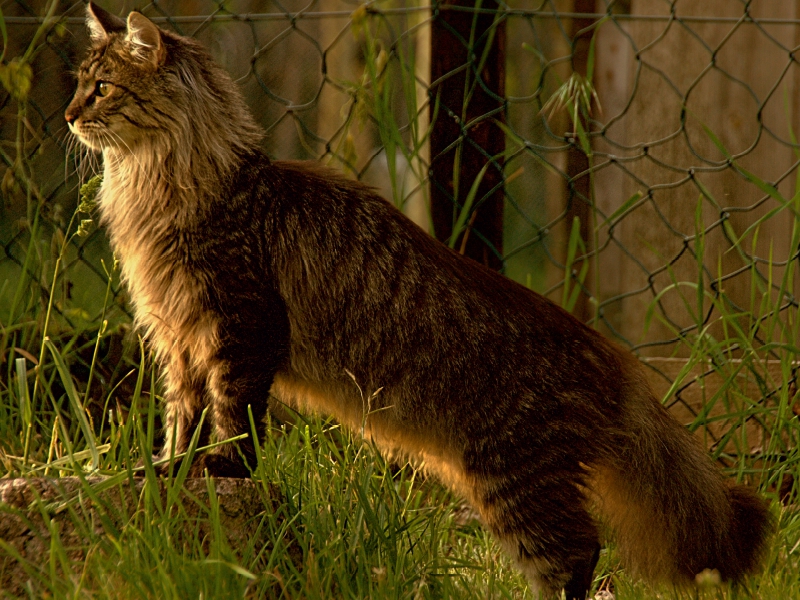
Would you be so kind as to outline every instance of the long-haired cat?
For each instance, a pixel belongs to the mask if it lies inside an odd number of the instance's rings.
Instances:
[[[249,432],[248,406],[258,423],[265,417],[269,393],[291,406],[330,414],[374,440],[386,453],[416,460],[469,501],[536,588],[549,599],[565,588],[568,598],[586,598],[599,552],[599,522],[613,530],[627,565],[648,579],[682,583],[709,567],[732,581],[756,569],[771,524],[768,509],[751,490],[727,483],[689,433],[671,418],[649,390],[637,360],[542,297],[444,247],[366,187],[313,164],[270,161],[260,148],[261,134],[233,83],[196,41],[163,30],[135,11],[124,21],[90,4],[87,18],[93,44],[78,73],[77,91],[65,114],[71,130],[84,144],[104,154],[104,175],[99,206],[130,293],[136,317],[163,368],[166,390],[166,454],[185,451],[203,409],[209,406],[210,424],[202,433],[202,443]],[[250,442],[241,442],[245,464],[230,444],[197,458],[192,472],[245,477],[258,449]]]

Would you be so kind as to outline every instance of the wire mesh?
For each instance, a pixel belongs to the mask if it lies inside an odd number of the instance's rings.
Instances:
[[[701,3],[661,0],[522,0],[493,10],[494,26],[504,28],[505,89],[502,120],[505,136],[502,260],[506,274],[569,306],[573,313],[644,356],[660,369],[666,390],[675,378],[689,378],[671,392],[690,422],[714,400],[730,413],[745,398],[706,398],[705,382],[714,377],[742,378],[741,391],[750,386],[764,404],[797,392],[780,388],[776,374],[786,356],[768,345],[797,316],[798,296],[798,126],[800,6],[794,2],[711,0]],[[430,231],[430,166],[442,156],[430,156],[429,134],[442,119],[458,117],[441,113],[429,77],[431,22],[448,10],[479,14],[490,9],[396,0],[360,4],[343,0],[192,0],[162,0],[140,9],[162,26],[199,39],[234,77],[267,135],[266,150],[275,158],[319,159],[373,185]],[[18,102],[7,86],[0,96],[4,202],[0,219],[0,306],[11,328],[49,299],[56,249],[77,201],[78,177],[62,115],[74,88],[72,73],[88,42],[83,23],[83,2],[58,7],[58,26],[49,28],[31,61],[33,78],[26,102]],[[72,241],[54,298],[65,328],[90,327],[100,319],[111,260],[102,231]],[[16,0],[3,5],[8,38],[4,65],[27,50],[50,5]],[[731,445],[731,428],[724,424],[706,430],[721,454]],[[699,344],[707,350],[686,374],[667,359],[691,357]],[[479,69],[480,55],[454,71],[471,70],[480,85],[491,79]],[[764,439],[756,431],[741,451],[763,450]],[[120,0],[104,7],[122,16],[135,6]],[[125,292],[113,284],[117,314],[124,314]],[[470,123],[463,123],[456,145],[470,143]],[[755,365],[747,357],[763,349]],[[739,337],[727,335],[734,326],[743,332]]]

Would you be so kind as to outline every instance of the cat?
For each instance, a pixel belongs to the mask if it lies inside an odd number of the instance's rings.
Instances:
[[[737,581],[758,568],[772,524],[767,505],[752,490],[726,482],[694,438],[668,414],[649,389],[638,360],[543,297],[454,252],[429,236],[367,187],[309,162],[271,162],[260,148],[262,136],[233,82],[196,41],[161,29],[137,11],[122,20],[89,3],[87,21],[93,45],[77,73],[77,92],[64,114],[70,129],[84,145],[103,154],[104,176],[98,204],[140,327],[162,366],[165,385],[165,456],[185,451],[206,407],[210,410],[199,443],[250,432],[249,408],[257,424],[265,418],[270,393],[291,407],[329,414],[374,441],[385,454],[417,461],[470,503],[542,597],[586,598],[598,558],[601,523],[613,531],[626,566],[648,580],[689,583],[704,569],[717,569],[724,580]],[[248,477],[258,448],[248,440],[195,457],[191,474]]]

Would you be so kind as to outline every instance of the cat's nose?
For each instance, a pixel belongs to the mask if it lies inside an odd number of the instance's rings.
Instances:
[[[68,124],[71,125],[76,121],[79,115],[79,111],[72,107],[69,107],[65,113],[65,119]]]

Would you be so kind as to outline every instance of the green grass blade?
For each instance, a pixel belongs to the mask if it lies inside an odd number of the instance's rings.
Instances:
[[[31,426],[32,420],[32,414],[29,390],[27,383],[27,367],[25,358],[17,358],[15,362],[17,377],[17,387],[23,424],[26,430]]]
[[[570,234],[568,241],[567,255],[564,270],[564,278],[562,300],[562,307],[570,313],[572,309],[580,291],[580,286],[576,286],[577,292],[572,289],[572,273],[574,264],[579,250],[583,254],[585,251],[585,243],[581,237],[580,230],[580,217],[574,216]],[[581,284],[588,270],[588,261],[584,261],[581,271],[582,275],[577,276]]]
[[[642,191],[637,191],[621,205],[603,222],[602,227],[606,227],[616,221],[642,199],[643,195]]]
[[[492,161],[488,161],[481,169],[473,182],[468,194],[462,207],[457,220],[454,226],[452,234],[449,241],[449,247],[453,249],[460,235],[465,228],[467,221],[470,217],[472,212],[472,206],[477,195],[478,189]]]
[[[59,351],[49,338],[45,338],[44,344],[50,352],[64,388],[67,394],[71,407],[85,438],[92,456],[91,469],[97,469],[100,463],[100,459],[96,443],[94,434],[89,423],[86,412],[77,392],[74,385],[71,374]]]

